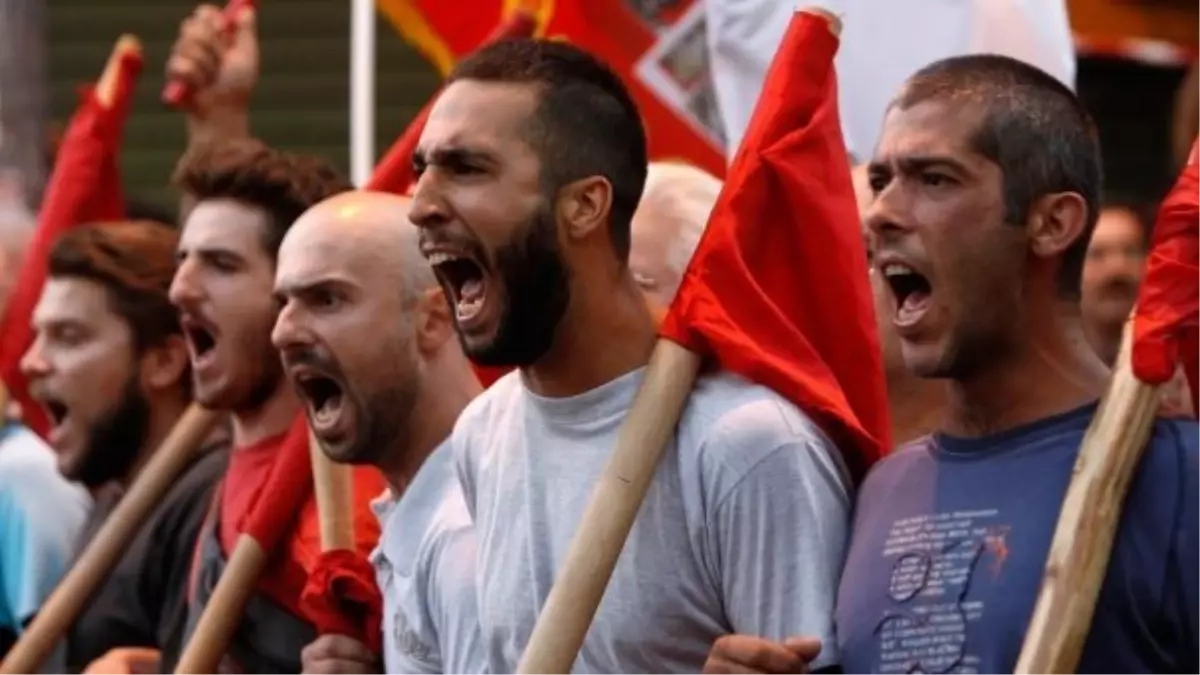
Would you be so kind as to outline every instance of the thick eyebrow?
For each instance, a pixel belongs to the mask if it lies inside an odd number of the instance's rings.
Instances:
[[[894,159],[895,163],[903,173],[908,174],[920,173],[925,170],[938,168],[947,169],[960,175],[968,175],[972,173],[965,164],[949,156],[932,155],[930,156],[904,156]]]
[[[482,164],[490,166],[497,163],[497,155],[490,151],[477,148],[469,148],[461,146],[449,146],[430,150],[418,147],[413,156],[413,166],[419,169],[430,165],[455,166],[462,166],[470,164]]]
[[[197,256],[206,261],[211,262],[217,259],[222,258],[230,259],[240,264],[245,262],[245,258],[235,251],[231,249],[209,246],[199,246],[189,247],[180,245],[177,249],[175,256],[177,262],[182,261],[185,257],[192,256]]]

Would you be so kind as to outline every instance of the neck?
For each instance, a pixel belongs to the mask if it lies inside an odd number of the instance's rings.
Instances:
[[[172,391],[154,395],[150,408],[146,434],[139,450],[137,459],[130,471],[120,482],[123,488],[128,488],[139,475],[152,456],[156,453],[166,438],[174,428],[190,402],[181,393]]]
[[[460,351],[448,366],[423,378],[421,391],[409,417],[411,423],[406,433],[399,439],[396,447],[386,454],[379,467],[387,482],[394,500],[400,498],[430,454],[449,437],[461,412],[483,389]]]
[[[931,433],[936,430],[945,406],[945,389],[939,381],[917,378],[907,371],[888,373],[887,390],[891,419],[893,444],[897,446]]]
[[[1076,308],[1057,302],[1057,309],[1027,316],[1027,332],[1022,342],[1012,346],[1007,355],[989,360],[985,367],[967,378],[950,380],[947,386],[947,404],[942,429],[949,434],[968,437],[984,436],[1014,428],[1067,411],[1100,398],[1111,374],[1087,342]]]
[[[559,327],[552,347],[537,363],[523,369],[523,376],[530,389],[540,395],[550,397],[567,397],[587,391],[645,365],[648,361],[656,339],[656,324],[645,297],[626,269],[622,267],[611,284],[577,284],[575,290],[579,290]],[[590,286],[595,289],[590,293],[583,290]]]
[[[295,394],[282,377],[275,390],[263,403],[251,408],[236,409],[232,413],[233,444],[237,447],[245,447],[284,433],[295,420],[296,415],[300,413],[300,403]]]
[[[1124,331],[1125,322],[1111,323],[1104,323],[1096,321],[1092,321],[1085,324],[1085,333],[1089,343],[1096,352],[1102,361],[1110,366],[1116,361]]]

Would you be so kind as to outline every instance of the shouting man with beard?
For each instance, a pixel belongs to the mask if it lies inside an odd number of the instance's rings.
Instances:
[[[20,364],[34,396],[44,407],[53,425],[48,438],[58,453],[61,474],[90,488],[95,496],[95,507],[81,539],[81,548],[91,540],[151,454],[165,438],[189,404],[188,359],[176,313],[167,298],[178,235],[172,228],[151,222],[129,222],[79,227],[58,239],[48,258],[48,279],[32,318],[37,337]],[[225,438],[218,432],[183,473],[137,534],[136,538],[69,631],[67,668],[74,673],[114,647],[150,647],[162,652],[161,669],[171,669],[180,648],[186,617],[185,589],[193,546],[212,488],[226,464]]]
[[[596,482],[603,472],[656,340],[655,320],[629,267],[630,223],[643,189],[647,168],[646,141],[639,113],[619,78],[593,57],[569,45],[553,41],[515,40],[490,45],[459,63],[431,111],[413,161],[419,174],[410,218],[420,229],[422,252],[431,263],[451,306],[458,335],[467,355],[481,364],[519,366],[467,406],[450,441],[479,540],[477,572],[483,641],[491,672],[514,671]],[[818,666],[836,662],[831,613],[847,534],[851,488],[838,452],[811,420],[782,397],[731,374],[710,371],[700,377],[671,439],[575,665],[585,672],[698,672],[713,641],[730,632],[753,632],[782,640],[800,634],[819,636],[825,649],[809,640],[784,653],[792,668],[817,655]]]
[[[408,199],[380,193],[357,192],[335,196],[308,211],[289,232],[281,248],[275,286],[281,310],[272,335],[290,379],[307,402],[310,425],[325,453],[335,461],[378,466],[387,479],[389,491],[374,504],[383,533],[372,558],[384,602],[384,665],[389,673],[483,673],[485,665],[480,646],[474,575],[475,541],[469,514],[454,471],[448,439],[456,418],[481,389],[454,335],[448,307],[427,262],[419,254],[416,231],[408,225]],[[377,656],[346,636],[326,635],[304,650],[305,672],[378,672]]]
[[[270,339],[277,312],[273,297],[276,252],[288,228],[310,206],[350,186],[329,164],[315,158],[278,152],[251,138],[195,145],[181,160],[174,178],[193,205],[185,218],[176,257],[178,266],[169,294],[179,311],[191,361],[195,398],[207,407],[232,412],[233,450],[210,516],[202,528],[193,578],[192,617],[197,619],[218,580],[247,515],[262,493],[288,429],[302,411]],[[308,499],[247,606],[222,668],[250,672],[299,672],[301,649],[316,638],[315,627],[300,607],[299,596],[321,548],[315,498]],[[355,474],[355,542],[364,553],[374,545],[379,533],[366,501],[384,487],[377,471],[369,467]]]

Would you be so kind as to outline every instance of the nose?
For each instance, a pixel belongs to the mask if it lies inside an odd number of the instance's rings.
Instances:
[[[892,180],[883,190],[876,194],[867,207],[864,216],[864,223],[871,237],[872,244],[883,245],[912,231],[913,223],[910,200],[898,180]]]
[[[22,356],[19,363],[19,369],[22,375],[28,380],[33,380],[47,375],[50,371],[50,364],[44,357],[42,353],[43,345],[43,338],[39,335]]]
[[[419,228],[434,228],[445,224],[450,220],[448,207],[445,201],[438,171],[436,167],[430,167],[422,174],[413,187],[409,216],[410,221]]]
[[[195,278],[195,266],[190,259],[184,259],[177,268],[168,292],[169,301],[178,308],[185,308],[196,304],[202,297],[202,292]]]
[[[286,303],[279,312],[271,334],[271,342],[282,355],[290,350],[302,347],[307,347],[313,344],[313,337],[310,329],[305,323],[301,312],[291,303]]]

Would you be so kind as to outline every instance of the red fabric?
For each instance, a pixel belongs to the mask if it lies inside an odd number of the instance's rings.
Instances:
[[[282,447],[286,434],[281,434],[251,445],[237,448],[231,453],[220,494],[218,533],[222,551],[228,556],[232,552],[238,538],[245,528],[244,524],[262,488],[266,483]]]
[[[373,566],[362,553],[339,549],[323,552],[317,560],[301,596],[301,607],[322,634],[339,634],[355,638],[377,653],[382,651],[382,597],[376,584]]]
[[[466,0],[375,0],[388,16],[403,16],[408,25],[399,25],[400,33],[438,64],[438,52],[446,52],[451,58],[460,58],[476,48],[488,31],[511,12],[522,6],[535,9],[536,36],[568,41],[596,55],[610,65],[622,78],[639,108],[647,129],[650,156],[654,159],[682,160],[696,165],[719,177],[725,175],[725,158],[718,142],[676,111],[667,94],[659,94],[637,74],[638,66],[656,45],[660,33],[666,33],[696,0],[678,0],[667,10],[659,10],[652,17],[639,14],[627,0]],[[693,87],[699,74],[686,49],[676,48],[676,53],[665,62],[666,77],[679,85],[684,97],[696,96]],[[401,5],[405,10],[387,10]]]
[[[116,158],[132,98],[135,81],[143,66],[141,54],[125,52],[117,61],[116,88],[111,107],[105,107],[90,88],[84,91],[83,100],[64,133],[47,186],[34,235],[25,255],[6,311],[0,322],[0,381],[4,382],[11,396],[20,402],[26,425],[44,437],[49,428],[49,422],[40,406],[29,396],[28,385],[19,370],[20,359],[33,342],[31,318],[47,276],[49,254],[57,238],[69,228],[83,223],[120,219],[124,209]]]
[[[1196,412],[1200,343],[1200,222],[1200,166],[1195,141],[1188,163],[1160,207],[1153,232],[1151,248],[1135,311],[1132,365],[1134,373],[1146,383],[1163,384],[1172,379],[1179,364],[1183,365],[1191,390],[1194,412]]]
[[[699,246],[662,327],[662,335],[698,353],[713,357],[722,368],[736,372],[781,394],[812,416],[842,451],[856,480],[889,448],[890,434],[881,358],[865,256],[847,157],[839,125],[833,59],[839,43],[820,18],[797,12],[771,66],[751,122]]]
[[[219,533],[223,550],[228,556],[241,533],[251,536],[272,556],[269,565],[258,585],[258,590],[294,614],[318,625],[317,617],[309,614],[301,599],[312,574],[330,574],[319,570],[321,554],[319,514],[313,489],[307,423],[304,416],[298,416],[286,434],[233,451],[222,487]],[[386,485],[380,473],[372,467],[354,467],[354,523],[355,555],[364,556],[378,543],[379,525],[369,506],[371,499],[384,491]]]

